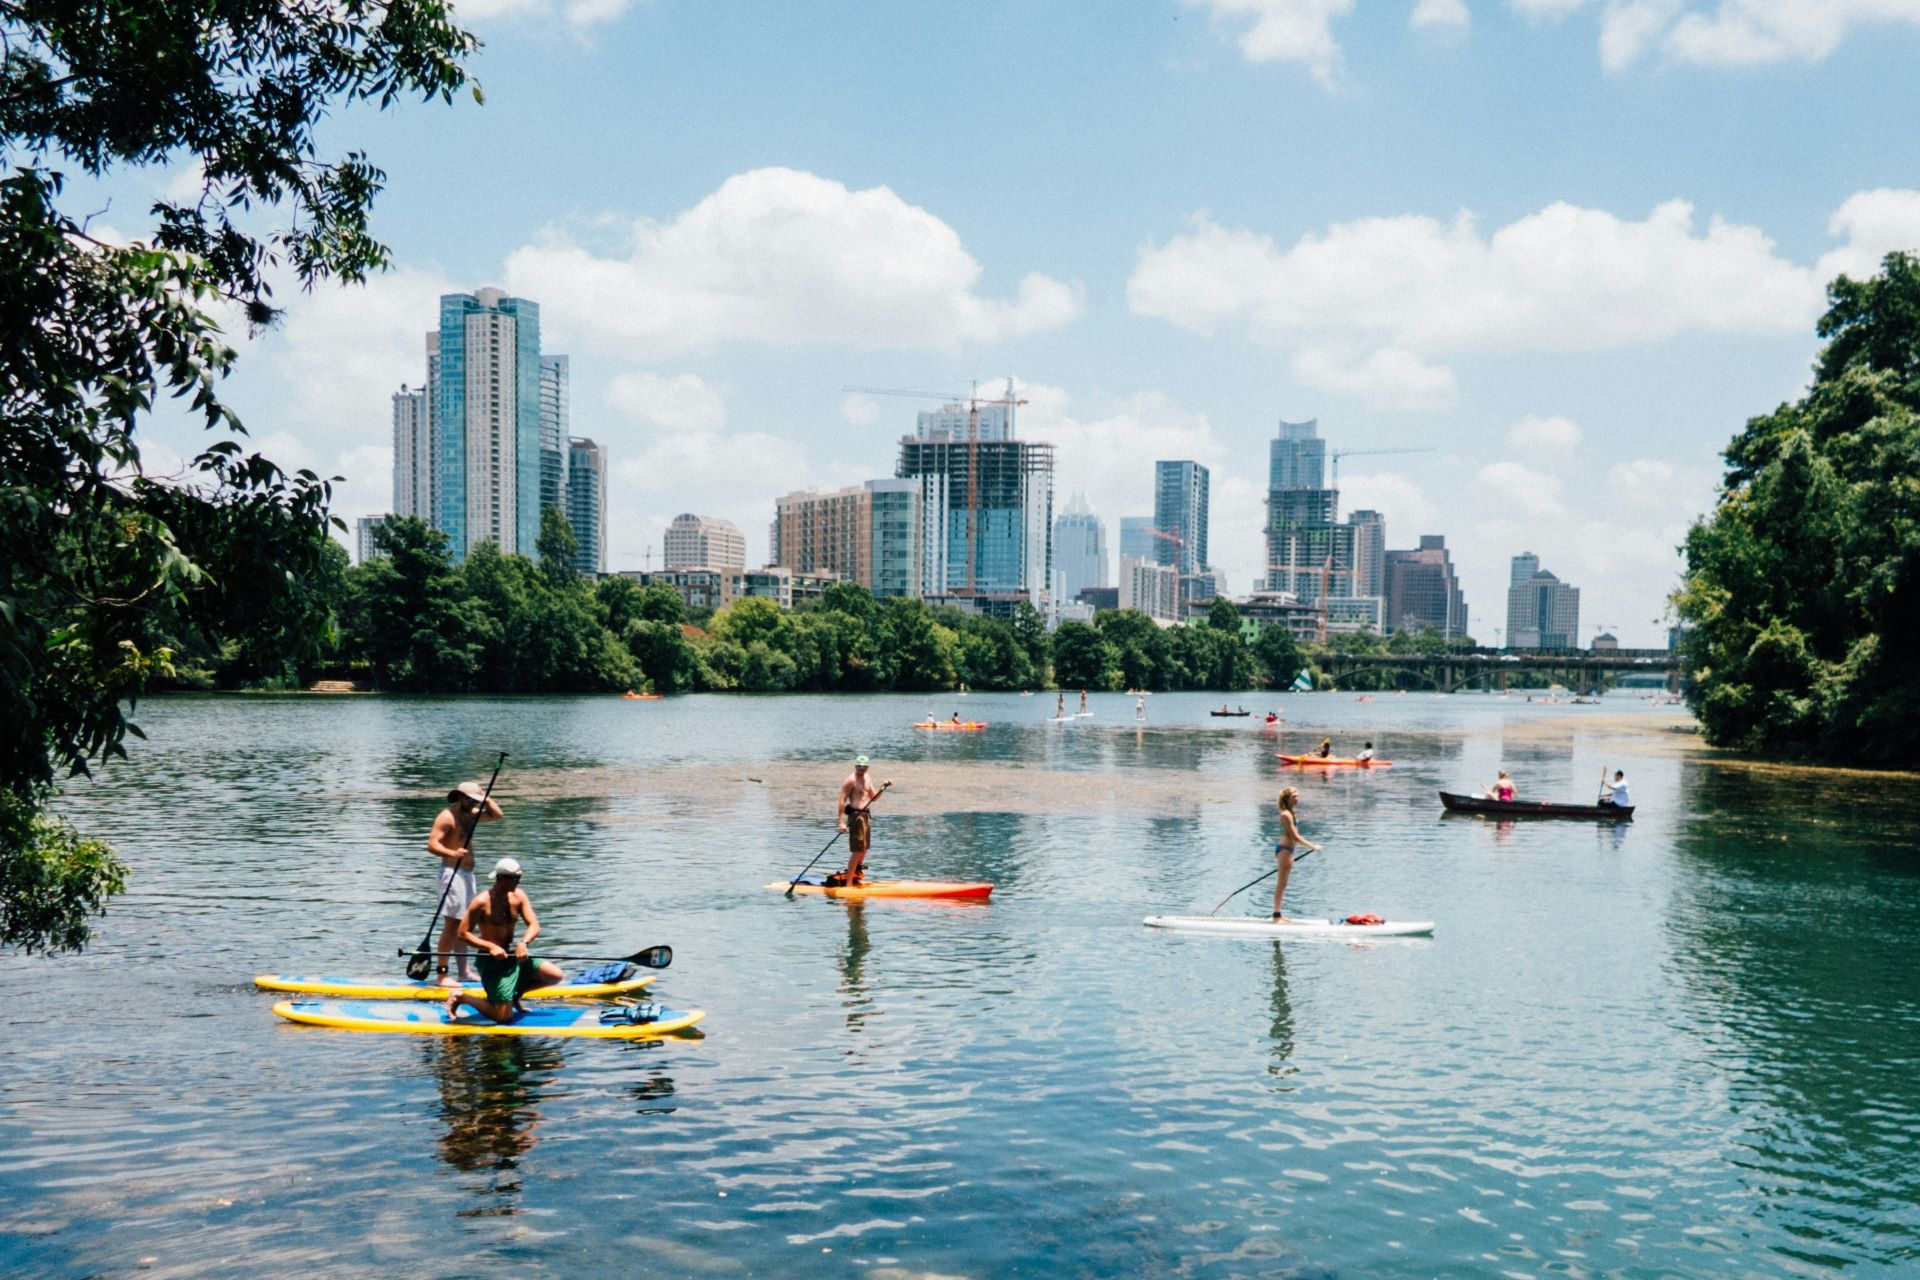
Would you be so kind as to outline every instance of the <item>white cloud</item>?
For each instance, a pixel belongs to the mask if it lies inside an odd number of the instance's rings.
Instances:
[[[1464,0],[1418,0],[1410,16],[1409,26],[1416,29],[1432,27],[1449,27],[1464,28],[1470,25],[1471,17]]]
[[[1457,388],[1451,370],[1430,364],[1409,352],[1388,348],[1365,352],[1313,345],[1296,351],[1291,362],[1292,373],[1304,385],[1361,399],[1371,407],[1406,410],[1440,408],[1452,402]]]
[[[1506,434],[1507,443],[1512,447],[1533,454],[1539,453],[1561,455],[1569,453],[1579,445],[1583,435],[1577,424],[1568,418],[1560,416],[1546,417],[1528,416],[1516,423]]]
[[[283,323],[260,340],[260,357],[287,381],[293,400],[281,407],[283,417],[335,425],[350,423],[383,428],[391,422],[391,395],[402,384],[418,387],[425,381],[425,334],[438,326],[438,297],[457,288],[434,272],[403,268],[372,277],[361,286],[326,286],[289,304]]]
[[[1828,268],[1875,260],[1888,249],[1920,243],[1920,192],[1884,190],[1857,194],[1835,214],[1829,229],[1848,243],[1809,267],[1784,258],[1761,229],[1712,216],[1701,226],[1690,203],[1667,201],[1638,221],[1560,201],[1484,234],[1470,212],[1446,221],[1419,215],[1362,218],[1303,236],[1289,248],[1251,230],[1223,227],[1199,213],[1189,230],[1143,250],[1127,285],[1130,309],[1206,335],[1237,326],[1256,342],[1296,348],[1295,374],[1311,385],[1399,404],[1445,402],[1452,374],[1432,358],[1449,354],[1607,349],[1663,341],[1687,334],[1798,335],[1821,313]]]
[[[1892,24],[1920,25],[1920,0],[1725,0],[1693,5],[1684,0],[1608,0],[1601,12],[1600,51],[1603,67],[1620,72],[1644,56],[1655,55],[1670,63],[1720,67],[1761,65],[1791,61],[1814,62],[1826,59],[1855,28]],[[1509,0],[1514,10],[1532,18],[1558,18],[1585,6],[1587,0]]]
[[[1412,546],[1417,535],[1439,530],[1440,509],[1426,496],[1415,482],[1396,472],[1352,474],[1343,477],[1340,488],[1343,513],[1369,509],[1381,512],[1386,521],[1389,545],[1400,547]]]
[[[609,380],[606,395],[609,405],[642,424],[677,431],[707,431],[721,426],[726,420],[726,408],[722,397],[696,375],[684,374],[668,378],[648,371],[620,373]]]
[[[455,11],[456,20],[470,26],[488,25],[494,22],[549,23],[557,17],[577,34],[595,25],[616,20],[631,7],[631,0],[460,0]]]
[[[1237,26],[1242,20],[1252,20],[1237,40],[1245,59],[1255,63],[1278,61],[1299,63],[1324,84],[1330,84],[1341,65],[1340,49],[1332,34],[1331,22],[1353,10],[1353,0],[1184,0],[1190,5],[1206,7],[1216,21]]]
[[[1537,19],[1552,19],[1562,17],[1584,6],[1589,0],[1510,0],[1513,9],[1527,17]]]
[[[1012,299],[995,299],[975,291],[983,271],[948,224],[883,187],[854,192],[838,182],[793,169],[769,168],[738,174],[671,222],[637,221],[600,253],[559,231],[509,256],[508,289],[542,299],[544,319],[564,342],[634,355],[677,353],[728,341],[831,342],[886,348],[945,348],[1059,328],[1081,311],[1080,289],[1038,273],[1026,274]]]
[[[1510,460],[1503,460],[1482,466],[1474,478],[1474,490],[1488,509],[1516,513],[1538,521],[1551,521],[1565,518],[1559,496],[1562,485],[1558,477]]]

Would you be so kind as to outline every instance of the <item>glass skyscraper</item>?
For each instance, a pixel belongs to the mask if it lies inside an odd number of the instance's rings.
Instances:
[[[564,502],[558,504],[566,514],[577,545],[574,566],[579,573],[596,576],[605,571],[606,549],[606,451],[590,438],[571,438],[568,444]]]
[[[1157,563],[1172,566],[1182,575],[1196,574],[1208,565],[1209,473],[1206,467],[1191,461],[1157,461],[1156,470],[1154,528],[1168,536],[1155,540],[1160,544],[1154,557]]]
[[[979,404],[977,419],[967,406],[956,404],[918,415],[916,435],[903,438],[896,475],[919,482],[922,541],[921,595],[968,597],[1008,607],[1016,598],[1042,605],[1051,587],[1053,446],[1016,439],[1011,404]]]
[[[1081,590],[1090,587],[1112,586],[1104,525],[1088,504],[1084,494],[1076,492],[1054,524],[1054,566],[1061,599],[1068,601],[1077,599]]]
[[[540,363],[540,507],[556,506],[564,512],[569,511],[568,471],[570,431],[570,378],[569,359],[566,355],[541,356]]]
[[[534,555],[541,505],[541,370],[539,305],[487,287],[474,293],[441,296],[436,369],[432,369],[435,472],[434,524],[449,536],[457,559],[481,541],[494,541],[503,551]]]

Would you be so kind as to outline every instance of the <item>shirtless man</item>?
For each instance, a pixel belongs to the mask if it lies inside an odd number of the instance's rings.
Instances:
[[[446,807],[436,816],[427,841],[428,850],[442,862],[436,887],[443,892],[442,928],[437,948],[439,954],[439,985],[450,988],[475,981],[467,948],[459,941],[460,921],[476,891],[470,843],[475,824],[496,821],[504,816],[499,803],[487,796],[485,788],[477,781],[467,781],[448,792]],[[449,974],[448,959],[457,959],[457,976]]]
[[[856,885],[864,883],[863,867],[870,844],[870,806],[884,788],[892,786],[889,779],[878,790],[872,786],[868,774],[870,762],[866,755],[856,756],[852,774],[843,782],[838,795],[838,830],[847,833],[850,858],[843,871],[825,878],[828,885]]]
[[[452,1018],[465,1003],[495,1022],[513,1022],[525,1011],[521,1002],[527,992],[562,981],[564,973],[557,965],[532,958],[527,949],[542,929],[528,896],[518,887],[523,876],[518,861],[504,857],[495,866],[491,888],[470,903],[459,923],[461,939],[474,947],[485,997],[475,997],[455,989],[445,1002],[447,1015]],[[518,942],[514,938],[516,920],[526,923],[526,933]]]

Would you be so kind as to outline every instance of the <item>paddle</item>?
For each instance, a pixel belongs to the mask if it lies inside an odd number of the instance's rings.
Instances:
[[[620,962],[650,968],[663,969],[671,965],[673,954],[671,946],[660,945],[643,949],[631,955],[618,957],[601,955],[592,956],[574,955],[548,955],[543,953],[537,958],[545,960]],[[451,955],[457,953],[436,951],[426,953],[432,955]],[[403,948],[397,954],[408,955]]]
[[[1264,873],[1259,877],[1235,890],[1224,898],[1208,915],[1213,916],[1234,897],[1269,877],[1278,874],[1278,865],[1274,868]],[[1296,853],[1293,858],[1294,864],[1310,855],[1312,851],[1308,851]]]
[[[1607,770],[1604,763],[1601,774],[1599,797],[1595,804],[1605,803],[1610,794],[1607,785]]]
[[[832,839],[827,843],[789,884],[785,896],[792,898],[794,894],[794,889],[806,874],[837,842],[842,832],[837,830]],[[874,802],[890,788],[892,782],[888,781],[880,788],[880,792],[862,808],[869,810]]]
[[[450,874],[419,947],[414,951],[405,968],[406,977],[414,981],[423,981],[432,971],[432,960],[435,954],[450,954],[430,952],[434,929],[441,919],[441,913],[459,872],[457,865]],[[465,843],[467,854],[471,857],[471,842],[481,816],[485,812],[492,788],[508,753],[501,750],[495,767],[466,831]],[[403,949],[399,954],[407,955]]]

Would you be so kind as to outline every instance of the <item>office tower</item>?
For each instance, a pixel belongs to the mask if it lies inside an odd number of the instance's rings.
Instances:
[[[1467,611],[1442,535],[1421,535],[1417,549],[1389,550],[1385,553],[1385,579],[1386,626],[1389,630],[1433,628],[1449,639],[1466,635]]]
[[[392,514],[432,520],[432,439],[429,422],[427,393],[424,389],[411,390],[404,386],[392,395],[393,431]]]
[[[864,586],[880,597],[912,595],[920,588],[920,486],[916,481],[890,478],[830,491],[816,489],[798,490],[778,498],[771,534],[771,565],[802,574],[829,573]]]
[[[588,438],[570,438],[567,453],[565,498],[562,506],[577,544],[573,567],[580,573],[596,577],[606,570],[606,457],[604,448]]]
[[[1355,529],[1337,524],[1337,493],[1325,487],[1326,442],[1318,436],[1316,419],[1295,423],[1282,420],[1270,448],[1270,472],[1265,535],[1267,554],[1266,590],[1290,592],[1302,603],[1316,603],[1324,597],[1350,597],[1358,594],[1359,576],[1355,561]]]
[[[432,416],[435,454],[435,525],[449,536],[455,558],[462,558],[480,541],[492,541],[504,551],[534,555],[539,523],[541,489],[540,446],[540,328],[538,304],[485,287],[473,294],[450,294],[441,296],[436,369],[430,369],[433,392]]]
[[[1347,523],[1355,529],[1354,561],[1355,569],[1353,595],[1363,597],[1382,597],[1384,593],[1385,571],[1385,526],[1383,513],[1375,510],[1364,509],[1351,512]]]
[[[1579,589],[1563,582],[1550,572],[1540,568],[1538,557],[1529,552],[1513,557],[1507,603],[1507,646],[1513,648],[1570,648],[1578,646]]]
[[[1121,556],[1118,585],[1117,608],[1137,610],[1156,620],[1172,622],[1178,618],[1179,575],[1173,567],[1159,564],[1155,561]]]
[[[1155,505],[1154,528],[1161,533],[1156,562],[1175,567],[1182,575],[1197,573],[1207,566],[1209,472],[1205,466],[1191,461],[1157,461],[1155,465]]]
[[[902,439],[896,476],[919,482],[922,533],[920,594],[930,597],[960,597],[999,612],[1021,598],[1037,606],[1045,603],[1051,583],[1053,449],[1050,444],[1018,440],[1011,403],[966,405],[950,404],[936,412],[919,414],[916,434]]]
[[[665,532],[663,567],[668,569],[691,568],[719,568],[744,569],[746,558],[744,537],[738,527],[729,521],[684,513],[675,517]]]
[[[571,449],[569,401],[570,397],[570,378],[569,359],[566,355],[541,356],[539,363],[539,394],[540,508],[553,506],[570,513],[570,491],[567,472]]]
[[[1301,422],[1279,421],[1277,437],[1270,444],[1270,491],[1301,490],[1317,490],[1323,488],[1325,476],[1325,442],[1317,435],[1317,418]]]
[[[1060,600],[1071,601],[1077,599],[1082,588],[1110,586],[1108,561],[1103,524],[1090,507],[1084,494],[1076,492],[1054,523],[1054,573],[1059,585],[1054,593]]]
[[[1121,517],[1119,521],[1119,544],[1118,553],[1120,557],[1156,561],[1159,542],[1153,518],[1149,516]]]
[[[364,564],[381,554],[375,544],[375,533],[390,520],[392,515],[384,515],[358,517],[356,532],[356,552],[355,563]]]

